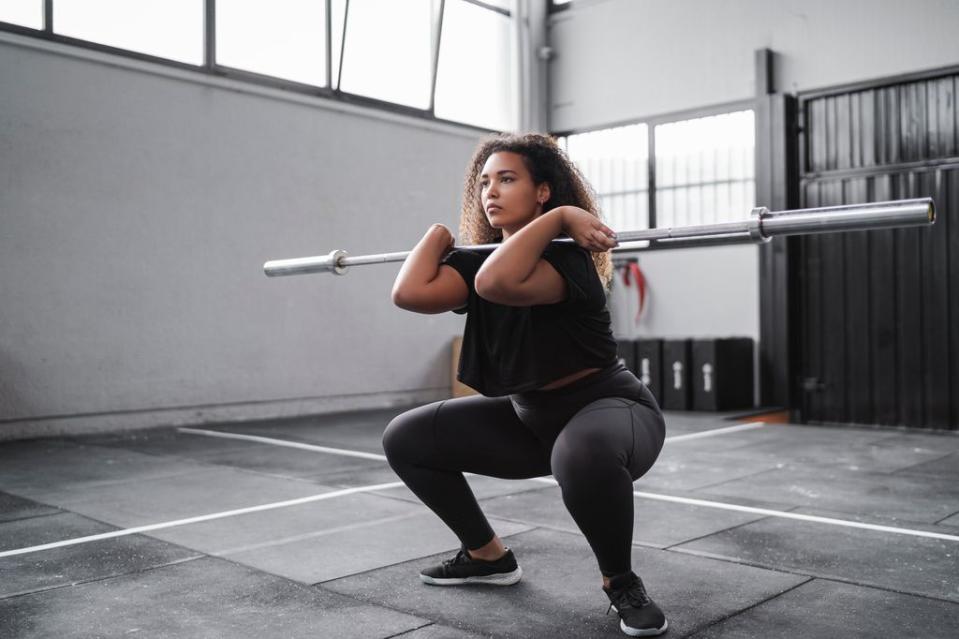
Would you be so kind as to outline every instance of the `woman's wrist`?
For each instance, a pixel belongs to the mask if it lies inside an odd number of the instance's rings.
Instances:
[[[562,205],[563,206],[556,207],[547,212],[546,215],[552,215],[557,218],[558,218],[560,227],[560,232],[565,233],[566,229],[566,213],[568,209],[568,206]]]

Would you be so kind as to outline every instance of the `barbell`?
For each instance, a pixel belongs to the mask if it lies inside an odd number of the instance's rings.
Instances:
[[[764,207],[754,208],[748,220],[710,224],[616,232],[620,245],[609,250],[614,251],[637,250],[636,246],[624,246],[624,243],[652,240],[664,241],[716,239],[723,243],[768,243],[772,237],[921,226],[933,224],[935,220],[935,206],[931,197],[872,203],[788,210],[773,212]],[[404,261],[411,251],[355,256],[349,256],[344,250],[336,249],[327,255],[267,261],[263,267],[266,275],[270,277],[326,272],[343,275],[350,266]],[[478,251],[494,251],[501,243],[455,246],[455,248]],[[560,243],[574,243],[573,238],[563,237],[550,241]]]

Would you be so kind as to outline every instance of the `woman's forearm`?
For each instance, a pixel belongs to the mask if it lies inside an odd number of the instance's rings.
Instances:
[[[488,257],[477,273],[475,283],[477,289],[487,287],[491,289],[506,288],[524,281],[532,274],[546,246],[563,231],[563,207],[557,207],[543,214],[512,235]]]
[[[430,228],[404,261],[393,285],[392,294],[394,300],[405,292],[414,291],[426,285],[436,277],[439,271],[440,261],[450,246],[450,235],[446,228],[439,225],[435,225]]]

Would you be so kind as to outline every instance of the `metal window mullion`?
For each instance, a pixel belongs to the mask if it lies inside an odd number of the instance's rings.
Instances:
[[[434,45],[431,74],[431,83],[430,98],[428,110],[429,114],[435,116],[435,100],[437,83],[438,67],[442,38],[445,9],[446,0],[440,0],[440,4],[437,27],[437,32]]]
[[[338,64],[338,69],[335,88],[331,86],[330,88],[340,92],[340,88],[342,81],[343,65],[345,54],[346,35],[348,30],[348,24],[350,4],[350,0],[345,0],[343,20],[343,25],[341,34],[340,53]]]
[[[48,34],[53,35],[54,19],[53,0],[44,0],[44,20],[43,31]]]
[[[332,0],[325,0],[325,9],[326,19],[325,24],[326,40],[325,44],[326,58],[325,70],[326,80],[326,87],[333,89],[332,76],[332,7]]]
[[[656,162],[655,139],[654,131],[655,125],[647,123],[648,148],[648,228],[656,228]]]
[[[216,10],[215,4],[216,0],[205,0],[204,23],[204,59],[203,66],[207,71],[212,71],[215,65],[216,37],[216,26],[215,22]]]

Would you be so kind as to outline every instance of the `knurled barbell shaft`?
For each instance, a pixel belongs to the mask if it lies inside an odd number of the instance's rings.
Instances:
[[[732,243],[750,241],[759,243],[769,241],[772,237],[782,236],[909,227],[933,224],[935,220],[935,206],[931,197],[882,202],[789,210],[771,212],[762,207],[754,209],[749,220],[711,224],[617,232],[617,240],[621,244],[610,251],[629,251],[638,248],[625,243],[652,240],[666,241],[708,239]],[[348,256],[344,250],[333,250],[329,255],[268,261],[264,265],[265,274],[271,277],[323,272],[331,272],[342,275],[351,266],[404,261],[411,251],[355,256]],[[478,245],[456,246],[461,249],[494,251],[500,243]],[[552,242],[574,243],[571,237],[553,239]]]

